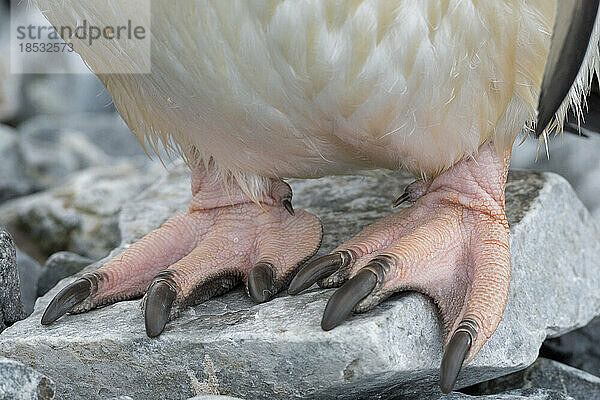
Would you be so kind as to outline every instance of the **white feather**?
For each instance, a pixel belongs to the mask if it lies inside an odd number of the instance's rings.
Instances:
[[[326,0],[249,0],[152,1],[152,75],[100,75],[121,114],[141,141],[179,148],[192,163],[213,159],[223,176],[232,176],[252,193],[264,186],[264,177],[308,177],[350,173],[370,168],[409,169],[414,173],[433,177],[465,157],[475,154],[482,143],[492,139],[500,152],[510,149],[521,129],[533,121],[554,18],[555,1],[547,0]],[[109,24],[117,13],[135,13],[139,0],[128,0],[129,7],[118,9],[115,1],[69,0],[36,0],[53,25],[69,24],[84,18]],[[136,62],[140,55],[134,49],[95,48],[83,49],[81,55],[93,70],[100,63],[114,63],[115,67]],[[569,98],[578,109],[582,93],[589,89],[591,72],[598,70],[598,28],[583,69]],[[567,106],[562,107],[558,117],[562,122]]]

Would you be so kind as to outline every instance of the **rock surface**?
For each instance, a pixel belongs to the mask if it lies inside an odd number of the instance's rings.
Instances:
[[[36,190],[36,186],[25,172],[24,167],[24,161],[21,153],[19,150],[19,137],[17,131],[4,125],[0,125],[0,203],[21,196],[31,193]]]
[[[38,296],[38,281],[42,270],[40,264],[25,253],[17,249],[17,262],[19,277],[21,298],[26,315],[30,315],[32,313],[35,302]]]
[[[599,344],[600,338],[600,317],[597,317],[584,327],[556,338],[546,340],[543,345],[540,351],[540,355],[548,357],[584,371],[596,376],[600,376],[600,348]]]
[[[37,260],[44,260],[55,252],[66,250],[95,259],[100,259],[120,243],[118,216],[123,204],[137,195],[162,174],[162,167],[132,164],[127,161],[110,166],[91,168],[75,174],[57,188],[10,201],[0,206],[0,225],[6,226],[14,235],[19,248]]]
[[[437,400],[575,400],[574,398],[557,391],[545,389],[519,389],[497,394],[478,396],[472,396],[459,393],[453,393],[449,395],[439,397]]]
[[[140,145],[118,114],[114,113],[96,114],[83,114],[71,113],[67,115],[43,115],[29,119],[18,127],[20,136],[19,141],[19,149],[23,158],[23,164],[32,180],[38,188],[48,188],[63,184],[66,177],[75,172],[93,167],[106,166],[119,161],[125,160],[142,165],[151,162]]]
[[[433,304],[419,294],[397,295],[368,314],[356,316],[331,332],[323,332],[318,324],[330,291],[313,290],[297,297],[282,295],[267,304],[255,305],[240,289],[187,310],[157,339],[147,339],[138,301],[123,302],[81,315],[67,316],[45,328],[38,321],[48,301],[70,280],[65,280],[38,301],[34,315],[6,330],[0,337],[0,354],[22,361],[55,379],[59,397],[97,399],[125,395],[138,399],[182,399],[199,393],[231,395],[243,398],[352,398],[374,396],[389,398],[401,396],[435,398],[438,394],[438,370],[441,357],[441,331]],[[556,175],[514,172],[507,186],[507,215],[511,225],[512,280],[508,306],[497,332],[460,376],[458,387],[468,386],[522,369],[534,362],[540,345],[547,336],[555,336],[588,323],[600,306],[599,230],[566,182]],[[327,251],[372,221],[389,213],[391,203],[409,181],[398,176],[375,173],[364,177],[341,177],[293,182],[295,207],[304,207],[322,217],[326,234],[321,252]],[[157,226],[165,219],[187,206],[189,185],[182,168],[173,170],[167,180],[154,186],[125,208],[120,217],[122,248]],[[556,398],[550,391],[537,390],[537,398]]]
[[[0,121],[11,119],[17,113],[21,97],[20,89],[21,75],[13,74],[10,73],[10,62],[11,58],[9,57],[10,49],[10,30],[3,27],[10,26],[9,2],[3,1],[0,4],[0,26],[4,29],[0,29]]]
[[[549,140],[547,154],[544,147],[540,148],[538,153],[538,143],[534,140],[526,140],[522,145],[516,144],[512,154],[511,165],[517,168],[558,173],[569,181],[580,199],[589,210],[596,220],[600,222],[600,187],[598,183],[600,178],[600,160],[597,155],[600,151],[600,136],[598,127],[596,132],[584,131],[589,137],[579,136],[567,133]]]
[[[242,399],[231,397],[232,396],[212,395],[198,395],[200,396],[195,396],[191,398],[187,399],[188,400],[240,400]]]
[[[535,363],[526,369],[491,381],[480,384],[466,390],[469,394],[492,394],[501,393],[511,389],[515,390],[538,389],[551,390],[579,400],[596,400],[600,399],[600,378],[585,372],[555,361],[543,358],[539,358]]]
[[[0,332],[17,321],[23,319],[25,315],[21,298],[16,256],[16,250],[10,234],[2,228],[0,228]]]
[[[49,378],[22,364],[6,358],[0,357],[0,399],[13,400],[50,400],[54,399],[55,391],[55,385]]]
[[[46,262],[39,277],[37,285],[37,296],[42,296],[55,286],[60,280],[73,275],[79,272],[84,268],[94,262],[94,260],[79,255],[74,253],[66,252],[59,252],[52,255]]]

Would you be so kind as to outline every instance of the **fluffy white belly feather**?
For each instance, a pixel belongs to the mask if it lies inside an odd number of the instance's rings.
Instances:
[[[483,142],[493,139],[498,150],[507,150],[528,121],[533,121],[554,18],[555,0],[380,0],[348,1],[298,0],[158,1],[152,2],[152,75],[100,75],[121,114],[141,141],[175,143],[188,158],[213,159],[218,167],[237,176],[311,177],[329,174],[342,174],[375,167],[394,169],[406,168],[415,173],[433,176],[476,151]],[[36,0],[51,23],[58,25],[84,19],[110,22],[114,11],[107,3],[88,0]],[[86,50],[81,55],[93,70],[98,59],[118,63],[132,63],[139,56],[133,49],[116,57],[109,49]],[[598,35],[597,29],[578,84],[577,96],[589,86],[590,69],[597,67]],[[136,12],[135,0],[128,12]]]

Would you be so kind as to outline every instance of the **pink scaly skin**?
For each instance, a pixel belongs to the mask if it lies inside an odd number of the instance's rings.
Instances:
[[[419,181],[409,186],[404,199],[415,201],[413,205],[376,222],[337,248],[329,255],[311,262],[301,270],[291,283],[289,292],[294,295],[317,281],[323,287],[341,286],[330,299],[323,316],[322,326],[326,331],[338,325],[352,312],[364,312],[371,309],[395,292],[410,290],[418,291],[432,298],[439,309],[445,332],[445,352],[441,375],[441,385],[444,392],[450,391],[464,361],[468,362],[476,355],[498,326],[508,297],[510,273],[509,229],[504,209],[504,190],[508,169],[510,153],[499,159],[492,144],[482,145],[476,158],[463,160],[428,183]]]
[[[227,291],[240,282],[244,282],[251,298],[257,302],[268,301],[280,291],[286,288],[293,272],[319,249],[323,230],[317,217],[303,210],[294,211],[291,207],[291,188],[283,181],[271,180],[264,196],[258,204],[250,200],[237,185],[225,185],[211,174],[210,165],[208,170],[200,166],[192,171],[192,188],[193,198],[188,212],[169,219],[159,228],[142,238],[94,272],[86,275],[62,290],[51,302],[42,318],[42,324],[50,324],[67,312],[83,312],[94,308],[144,295],[146,330],[150,337],[159,336],[169,318],[173,318],[181,309]]]

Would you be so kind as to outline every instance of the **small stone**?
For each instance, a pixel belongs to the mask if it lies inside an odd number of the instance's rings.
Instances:
[[[76,172],[93,167],[105,166],[125,159],[130,162],[142,164],[150,162],[141,146],[120,117],[116,113],[94,114],[69,113],[65,115],[45,115],[34,117],[19,125],[20,139],[19,144],[28,173],[40,188],[50,188],[64,183],[66,177]]]
[[[0,228],[0,332],[9,326],[25,317],[23,306],[21,299],[18,270],[17,267],[16,250],[10,234],[2,228]]]
[[[320,329],[320,318],[332,290],[314,289],[296,297],[282,294],[268,303],[254,304],[241,288],[191,308],[169,324],[158,339],[147,338],[138,300],[122,302],[83,314],[65,316],[50,326],[41,326],[39,320],[47,304],[72,278],[61,282],[37,302],[33,316],[8,328],[0,337],[0,354],[29,363],[55,380],[59,397],[101,399],[125,393],[137,399],[187,398],[200,393],[219,393],[251,399],[326,398],[438,398],[442,334],[435,307],[426,297],[413,293],[394,296],[366,314],[356,315],[330,332]],[[524,369],[535,361],[542,341],[548,336],[558,336],[588,323],[600,308],[600,230],[565,180],[553,174],[511,172],[507,188],[507,215],[511,228],[512,283],[507,308],[498,329],[471,364],[465,367],[456,386],[461,388]],[[411,179],[398,175],[374,172],[368,176],[350,176],[291,182],[294,190],[294,205],[321,216],[325,234],[321,255],[358,232],[361,228],[392,211],[390,205]],[[121,246],[112,252],[113,256],[175,214],[186,210],[190,199],[188,172],[180,166],[124,207],[120,215]],[[504,395],[539,398],[570,398],[551,389],[520,389]],[[83,270],[90,271],[102,264],[102,260]],[[95,393],[89,393],[89,382],[94,381]]]
[[[37,288],[37,296],[42,296],[55,286],[60,280],[73,275],[79,272],[85,267],[93,263],[94,260],[79,255],[74,253],[66,252],[59,252],[54,254],[48,259],[43,267],[42,272],[39,278]]]
[[[0,204],[11,199],[29,194],[36,190],[35,184],[24,171],[24,161],[18,145],[18,133],[13,129],[0,124]]]
[[[31,368],[24,365],[16,361],[0,357],[0,399],[15,400],[52,400],[55,396],[55,385],[49,378]]]
[[[30,315],[32,313],[35,302],[38,296],[38,280],[41,273],[42,272],[40,264],[35,260],[25,253],[17,249],[17,263],[19,274],[21,297],[26,315]]]

